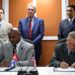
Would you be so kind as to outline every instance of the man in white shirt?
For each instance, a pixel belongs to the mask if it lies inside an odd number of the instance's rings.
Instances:
[[[61,21],[59,26],[58,35],[58,40],[62,42],[63,41],[67,41],[64,39],[66,39],[69,33],[69,32],[74,31],[75,31],[75,5],[71,5],[67,6],[67,11],[66,9],[67,14],[67,18]]]
[[[0,10],[0,40],[3,40],[1,41],[6,42],[8,39],[8,35],[7,35],[10,30],[11,28],[12,30],[12,25],[9,23],[3,20],[4,12],[4,11],[1,7]]]
[[[0,44],[0,66],[10,66],[11,65],[11,61],[14,60],[15,60],[17,66],[33,66],[37,63],[32,62],[32,58],[33,56],[35,61],[35,54],[34,49],[34,45],[25,41],[21,38],[20,32],[17,30],[12,30],[14,29],[10,30],[9,34],[8,32],[9,41],[11,42],[7,43],[4,43],[3,46],[1,42],[0,41],[1,46]]]

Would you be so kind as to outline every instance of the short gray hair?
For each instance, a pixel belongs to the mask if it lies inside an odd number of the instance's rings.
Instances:
[[[34,11],[36,12],[36,6],[31,2],[29,3],[28,3],[27,7],[31,6],[34,7]]]
[[[73,37],[71,38],[75,39],[75,31],[73,31],[69,33],[68,36],[69,37]]]

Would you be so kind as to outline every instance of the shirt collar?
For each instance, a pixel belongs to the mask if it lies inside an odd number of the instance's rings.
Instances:
[[[34,20],[34,16],[31,21],[32,23]],[[31,20],[29,19],[28,19],[29,21]]]
[[[16,45],[16,47],[19,47],[22,41],[22,38]]]
[[[74,16],[72,19],[68,18],[69,22],[70,22],[71,19],[73,21],[75,18]]]
[[[1,25],[4,20],[1,20],[0,23]]]
[[[16,47],[19,47],[23,39],[21,39],[16,45]],[[13,46],[10,41],[9,44],[11,44]]]

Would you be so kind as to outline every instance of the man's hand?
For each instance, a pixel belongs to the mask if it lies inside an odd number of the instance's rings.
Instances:
[[[66,68],[70,66],[65,62],[61,62],[60,65],[61,68]]]
[[[69,67],[75,68],[75,63],[74,63]]]
[[[9,63],[8,62],[4,62],[4,61],[0,63],[0,67],[7,67]]]

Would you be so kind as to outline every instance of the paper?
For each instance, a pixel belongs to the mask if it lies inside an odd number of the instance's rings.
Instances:
[[[67,67],[69,68],[54,68],[54,71],[65,72],[75,72],[75,68]]]

